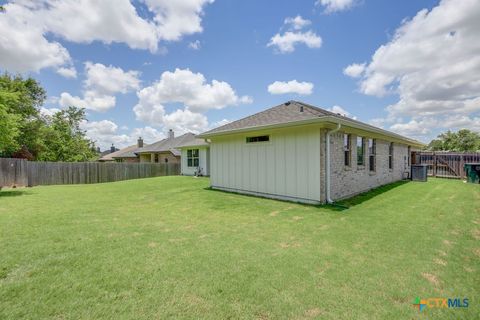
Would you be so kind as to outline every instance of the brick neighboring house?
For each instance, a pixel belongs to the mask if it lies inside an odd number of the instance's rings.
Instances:
[[[305,203],[326,203],[355,195],[373,188],[405,178],[410,173],[410,151],[424,147],[423,143],[311,105],[296,101],[289,101],[272,108],[203,133],[197,137],[210,141],[210,162],[209,171],[212,188],[217,189]]]
[[[140,148],[145,147],[142,139],[140,136],[136,144],[113,152],[115,148],[112,144],[112,152],[105,155],[101,157],[98,161],[103,162],[125,162],[134,163],[139,162],[139,156],[134,152]]]
[[[195,139],[195,135],[192,133],[187,133],[176,138],[173,131],[170,128],[168,137],[160,141],[151,144],[142,148],[135,150],[135,152],[139,157],[139,162],[166,163],[181,163],[181,152],[179,146],[183,145],[186,143]]]

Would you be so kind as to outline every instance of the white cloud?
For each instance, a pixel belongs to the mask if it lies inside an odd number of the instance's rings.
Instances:
[[[348,76],[354,78],[360,77],[362,74],[364,72],[366,63],[360,64],[354,63],[344,68],[343,73]]]
[[[79,107],[101,112],[108,110],[114,107],[116,103],[116,99],[115,94],[121,93],[124,94],[134,90],[138,90],[140,86],[140,82],[139,78],[140,74],[138,71],[125,71],[120,68],[111,66],[107,66],[97,63],[85,62],[86,79],[84,81],[84,87],[83,98],[77,96],[73,96],[66,92],[62,92],[59,103],[63,107],[73,105]]]
[[[189,43],[188,46],[191,49],[195,50],[199,50],[201,48],[201,44],[199,40],[195,40],[195,41]]]
[[[93,89],[98,92],[107,94],[122,93],[126,93],[130,91],[139,89],[140,85],[140,79],[139,81],[140,72],[131,70],[129,71],[125,71],[118,67],[108,66],[98,63],[85,62],[85,69],[87,76],[85,82],[85,86],[90,89]]]
[[[322,44],[322,38],[312,31],[302,32],[296,32],[288,31],[283,34],[278,33],[273,36],[270,41],[267,45],[268,47],[272,46],[276,48],[280,53],[290,53],[295,50],[295,46],[302,43],[311,48],[320,48]]]
[[[49,108],[41,107],[40,110],[40,114],[44,116],[52,116],[56,113],[62,110],[58,109],[59,108]]]
[[[169,0],[144,0],[149,8],[155,15],[154,19],[156,26],[156,31],[160,39],[170,41],[175,41],[181,39],[182,36],[197,33],[203,31],[201,24],[201,18],[203,14],[203,7],[214,2],[214,0],[177,0],[173,1]]]
[[[299,44],[303,44],[310,48],[320,48],[322,44],[322,40],[321,37],[311,30],[307,31],[300,31],[305,27],[311,24],[311,21],[303,18],[298,15],[295,18],[289,17],[284,20],[284,26],[287,26],[287,31],[282,34],[278,33],[272,37],[266,47],[274,47],[277,52],[282,53],[290,53],[295,51],[295,47]]]
[[[72,72],[65,72],[71,66],[71,58],[67,49],[58,42],[47,39],[46,35],[51,34],[64,40],[76,43],[88,43],[99,41],[106,44],[117,43],[123,43],[134,49],[147,49],[153,52],[159,52],[159,41],[178,41],[184,36],[202,31],[201,22],[204,6],[214,1],[210,0],[144,0],[148,13],[140,16],[130,0],[66,0],[62,1],[52,0],[40,0],[38,1],[21,1],[5,4],[5,12],[0,15],[0,29],[2,33],[0,40],[0,68],[13,72],[39,71],[44,68],[53,68],[63,75],[72,76]]]
[[[253,100],[247,96],[238,97],[235,91],[228,83],[221,81],[213,80],[209,84],[201,73],[194,73],[188,69],[177,69],[173,72],[167,71],[162,74],[159,80],[150,86],[144,88],[136,93],[140,101],[134,108],[137,119],[155,125],[163,125],[166,116],[163,104],[172,103],[182,103],[189,112],[196,113],[204,112],[210,109],[221,109],[227,106],[236,105],[243,103],[249,103]]]
[[[44,68],[64,66],[71,64],[71,58],[66,48],[56,41],[48,41],[44,36],[44,31],[41,23],[37,22],[36,14],[23,5],[14,3],[9,3],[4,5],[6,11],[0,14],[0,30],[2,30],[0,37],[0,68],[12,72],[38,71]]]
[[[187,109],[179,109],[169,114],[165,115],[163,122],[165,128],[173,129],[176,134],[182,134],[188,132],[199,133],[208,129],[208,120],[206,116],[202,114],[198,113],[194,113]]]
[[[221,81],[213,80],[209,83],[201,73],[194,73],[188,69],[175,69],[175,72],[167,71],[162,73],[159,80],[149,86],[137,91],[138,101],[137,105],[133,109],[137,119],[153,126],[168,129],[174,129],[178,135],[187,132],[199,133],[210,128],[207,117],[203,113],[211,109],[220,109],[230,106],[249,103],[253,101],[251,97],[247,96],[238,96],[230,84]],[[169,113],[165,109],[165,104],[178,103],[182,104],[183,108],[177,109]]]
[[[432,119],[424,119],[419,121],[416,120],[412,120],[406,123],[398,123],[394,124],[389,128],[393,131],[399,134],[404,135],[421,136],[429,134],[433,126],[434,128],[437,124],[436,120]]]
[[[357,117],[352,115],[352,114],[340,106],[336,105],[329,109],[328,110],[334,113],[339,114],[343,116],[348,117],[353,119],[357,119]]]
[[[351,8],[357,3],[357,0],[317,0],[316,5],[320,5],[325,7],[325,13],[331,13],[350,9]]]
[[[295,30],[300,30],[307,26],[311,24],[311,21],[307,19],[302,18],[300,15],[295,16],[297,17],[289,17],[284,20],[284,24],[289,25]]]
[[[411,19],[404,20],[390,41],[378,48],[365,68],[360,81],[360,91],[367,95],[382,96],[388,94],[399,94],[399,101],[387,107],[388,118],[406,117],[407,119],[392,126],[392,130],[398,130],[405,133],[410,132],[429,135],[428,131],[418,126],[435,125],[441,129],[444,117],[467,117],[473,119],[480,110],[480,42],[478,38],[480,27],[480,2],[475,0],[444,0],[431,10],[421,10]],[[435,120],[425,123],[427,118]]]
[[[76,78],[77,76],[77,72],[75,68],[73,67],[60,67],[56,72],[66,78]]]
[[[308,95],[312,94],[313,88],[314,87],[313,83],[307,82],[299,82],[296,80],[292,80],[287,82],[276,81],[268,86],[268,92],[271,94],[281,94],[294,93],[302,95]]]
[[[85,130],[87,137],[93,141],[103,150],[109,149],[112,144],[118,148],[122,148],[136,144],[139,137],[143,138],[145,144],[152,143],[162,139],[166,136],[156,129],[148,126],[141,128],[135,128],[128,133],[124,133],[120,132],[117,124],[109,120],[103,120],[99,121],[84,121],[81,125],[82,130]]]

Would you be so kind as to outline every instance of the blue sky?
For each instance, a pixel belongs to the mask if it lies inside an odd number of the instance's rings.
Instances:
[[[480,32],[476,18],[480,18],[478,2],[469,0],[449,1],[311,0],[285,1],[184,0],[180,1],[150,0],[130,2],[136,10],[129,10],[129,0],[107,1],[98,8],[87,0],[62,2],[61,7],[52,0],[45,0],[29,6],[21,2],[5,2],[7,12],[0,14],[0,26],[13,29],[25,18],[27,31],[19,30],[0,45],[0,70],[26,74],[38,79],[47,90],[49,98],[45,108],[55,110],[77,101],[79,106],[87,107],[89,124],[84,124],[88,134],[104,148],[112,142],[119,146],[131,144],[141,133],[149,143],[161,137],[171,126],[179,133],[190,131],[198,132],[227,121],[235,120],[291,99],[300,100],[325,108],[349,113],[351,117],[426,141],[445,129],[480,128],[480,105],[478,83],[480,79],[479,46],[471,42]],[[117,26],[109,20],[109,4],[137,17],[138,27],[114,18]],[[310,34],[311,46],[301,41],[292,44],[293,51],[272,42],[275,35],[287,44],[286,33],[301,37]],[[453,83],[465,62],[471,62],[470,72],[465,83]],[[23,38],[43,44],[34,55],[19,44]],[[266,88],[276,81],[285,82],[295,80],[301,84],[283,84],[284,94]],[[93,7],[101,22],[91,22],[88,6]],[[196,74],[203,75],[204,83],[189,84]],[[303,24],[285,23],[286,19],[299,17]],[[32,22],[27,18],[30,12],[43,17]],[[102,98],[98,105],[87,97],[86,90],[95,98]],[[59,16],[66,19],[62,25],[53,23]],[[357,71],[347,72],[346,67],[357,64]],[[69,69],[70,73],[59,74],[59,68]],[[221,82],[223,86],[211,86],[213,80]],[[118,87],[108,88],[104,83],[115,83]],[[467,51],[460,56],[456,50]]]

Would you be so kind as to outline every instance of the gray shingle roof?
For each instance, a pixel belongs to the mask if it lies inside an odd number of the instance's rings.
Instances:
[[[341,116],[323,109],[319,108],[297,101],[289,101],[289,102],[276,106],[236,121],[227,124],[206,132],[202,134],[207,134],[253,127],[278,124],[296,121],[307,120],[323,116],[332,115],[344,118]],[[301,110],[303,107],[303,113]]]
[[[195,135],[192,133],[186,133],[186,134],[173,138],[167,138],[154,143],[144,147],[136,150],[135,153],[143,153],[162,152],[171,151],[174,155],[178,155],[181,153],[176,149],[180,146],[190,141],[195,140]]]
[[[203,138],[212,135],[221,134],[239,131],[243,131],[254,130],[258,127],[272,126],[324,118],[329,119],[336,118],[353,126],[361,127],[363,130],[376,132],[385,135],[406,141],[420,147],[424,145],[423,143],[365,123],[346,117],[342,115],[298,101],[289,101],[285,103],[233,122],[227,124],[198,135]]]
[[[99,159],[99,160],[104,161],[111,161],[115,159],[116,158],[121,158],[138,157],[132,152],[137,149],[138,149],[138,145],[132,145],[125,148],[119,150],[112,153],[107,154]]]

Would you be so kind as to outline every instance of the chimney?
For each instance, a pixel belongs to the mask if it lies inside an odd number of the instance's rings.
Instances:
[[[174,131],[171,129],[169,129],[168,136],[169,139],[173,139],[174,137]]]
[[[112,153],[116,151],[116,149],[113,143],[112,144],[110,149],[110,153]]]
[[[142,137],[139,137],[137,141],[137,144],[138,148],[142,148],[143,146],[143,141]]]

